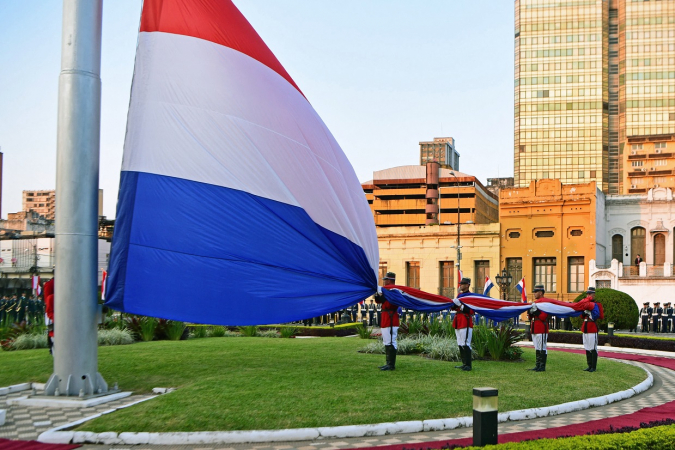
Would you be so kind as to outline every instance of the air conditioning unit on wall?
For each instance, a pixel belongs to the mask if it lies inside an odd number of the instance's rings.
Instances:
[[[663,151],[661,149],[657,149],[656,148],[655,153],[659,154]]]
[[[637,189],[637,185],[631,185],[631,189]]]
[[[659,186],[659,184],[654,184],[653,186],[654,188],[658,188]]]

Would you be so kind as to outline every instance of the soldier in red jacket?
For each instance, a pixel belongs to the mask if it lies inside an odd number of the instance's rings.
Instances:
[[[536,302],[528,312],[528,316],[530,321],[530,330],[532,339],[536,353],[536,361],[535,368],[529,369],[537,372],[541,372],[545,371],[547,356],[547,339],[549,330],[548,321],[548,314],[538,309]],[[533,292],[534,292],[535,301],[543,297],[545,290],[544,285],[535,285]]]
[[[381,322],[380,324],[383,341],[385,348],[386,360],[386,364],[379,369],[384,371],[395,370],[395,366],[397,353],[397,336],[400,323],[399,321],[398,306],[387,301],[380,295],[376,295],[375,298],[376,303],[380,303],[382,308],[381,315]],[[383,286],[395,285],[396,274],[388,271],[383,279]]]
[[[43,297],[45,301],[45,324],[47,325],[48,333],[48,346],[50,354],[54,354],[54,278],[51,279],[44,284]]]
[[[583,322],[582,326],[583,338],[583,344],[586,351],[587,363],[588,367],[583,370],[590,372],[595,372],[596,370],[598,355],[597,346],[598,348],[598,330],[597,325],[592,316],[591,311],[586,310],[582,314]],[[586,300],[594,302],[595,300],[595,287],[588,287]]]
[[[472,351],[471,347],[473,324],[473,311],[458,299],[470,294],[469,288],[471,281],[469,278],[462,278],[460,282],[459,295],[453,300],[454,306],[451,308],[456,311],[455,317],[453,320],[453,327],[454,327],[460,355],[463,363],[461,366],[454,367],[466,371],[472,371]]]

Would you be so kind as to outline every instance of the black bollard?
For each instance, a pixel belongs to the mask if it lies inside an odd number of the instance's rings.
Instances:
[[[498,389],[487,387],[473,389],[473,446],[497,445],[498,441]]]

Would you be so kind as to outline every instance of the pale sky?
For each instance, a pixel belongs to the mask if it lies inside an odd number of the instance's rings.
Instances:
[[[454,136],[460,156],[460,171],[477,176],[484,184],[488,177],[513,176],[513,59],[514,2],[510,0],[234,0],[237,5],[291,75],[341,145],[361,181],[371,180],[373,171],[395,166],[419,163],[419,142],[442,136]],[[54,189],[55,183],[57,89],[60,63],[61,0],[1,0],[0,7],[0,146],[4,156],[2,199],[2,216],[21,210],[21,190]],[[100,186],[104,191],[104,215],[114,218],[141,4],[141,0],[105,0],[103,14],[101,151]]]

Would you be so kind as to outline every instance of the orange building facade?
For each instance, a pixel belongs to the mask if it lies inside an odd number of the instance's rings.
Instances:
[[[527,292],[531,294],[534,284],[544,284],[547,297],[567,301],[573,300],[589,286],[588,264],[591,259],[598,260],[598,254],[604,258],[605,250],[602,240],[604,236],[604,196],[597,188],[595,182],[584,184],[564,185],[558,180],[545,179],[531,182],[528,187],[504,189],[500,191],[499,211],[501,230],[501,242],[500,263],[512,276],[515,284],[524,276]],[[509,298],[514,300],[520,297],[512,288]]]

